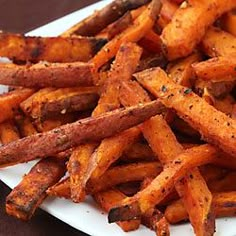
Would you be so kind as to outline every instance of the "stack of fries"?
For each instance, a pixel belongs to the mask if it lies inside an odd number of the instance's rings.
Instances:
[[[0,96],[0,141],[4,145],[0,147],[0,167],[5,167],[41,158],[40,160],[11,192],[6,200],[6,209],[7,213],[20,219],[29,220],[47,195],[67,198],[76,203],[84,201],[86,195],[91,195],[101,208],[108,212],[109,223],[115,222],[125,231],[137,230],[141,223],[154,230],[157,235],[169,235],[169,225],[189,220],[197,236],[211,236],[215,230],[215,217],[236,216],[236,100],[235,92],[236,67],[236,0],[188,0],[116,0],[104,8],[80,22],[58,37],[53,38],[31,37],[8,33],[0,33],[0,56],[11,59],[12,63],[0,65],[0,84],[10,85],[11,91]]]

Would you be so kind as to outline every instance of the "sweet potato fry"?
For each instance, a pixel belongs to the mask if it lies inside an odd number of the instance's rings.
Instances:
[[[220,179],[215,179],[211,181],[209,181],[208,185],[212,192],[223,192],[232,191],[236,191],[236,173],[233,171],[234,172],[230,172],[222,178]]]
[[[15,117],[15,120],[17,124],[17,126],[20,132],[21,136],[22,137],[26,137],[37,133],[37,131],[31,121],[30,118],[23,115],[18,115],[20,116]]]
[[[52,186],[47,189],[47,192],[46,190],[47,195],[55,197],[70,199],[71,198],[70,181],[69,177],[67,178],[66,178]]]
[[[7,197],[6,202],[6,210],[8,214],[16,217],[23,220],[29,220],[32,216],[37,208],[42,202],[46,196],[46,190],[55,183],[64,175],[66,170],[64,161],[53,158],[47,158],[39,162],[32,168],[28,174],[24,176],[22,181],[17,185]]]
[[[149,177],[153,178],[159,174],[162,170],[161,166],[159,162],[141,162],[139,163],[133,163],[125,165],[117,166],[113,167],[109,169],[98,179],[89,181],[86,188],[86,192],[94,194],[95,193],[106,190],[117,185],[133,181],[142,181],[145,177]],[[62,197],[67,198],[71,198],[70,181],[69,177],[64,180],[53,186],[47,191],[49,195]]]
[[[46,132],[61,126],[62,125],[68,124],[76,121],[77,119],[77,115],[73,113],[68,113],[63,115],[61,114],[56,117],[49,119],[44,120],[38,119],[35,120],[34,123],[35,126],[37,131],[40,132]]]
[[[135,143],[124,152],[124,156],[120,158],[122,159],[121,160],[127,161],[138,160],[148,160],[150,161],[158,159],[155,156],[155,155],[149,146],[145,144],[139,143]]]
[[[236,13],[235,9],[233,10],[228,12],[223,16],[221,20],[222,28],[228,32],[236,37],[236,27],[235,29],[236,21]]]
[[[142,223],[146,226],[152,230],[153,230],[156,232],[156,236],[168,236],[170,235],[169,224],[166,219],[164,215],[157,209],[155,209],[153,215],[151,216],[146,216],[142,217]]]
[[[60,37],[51,37],[46,38],[40,37],[33,37],[16,34],[4,33],[0,33],[0,57],[7,57],[17,62],[25,62],[29,61],[35,63],[40,61],[57,62],[70,62],[81,61],[86,62],[94,56],[106,42],[106,40],[102,39],[83,37],[74,37],[70,38]]]
[[[236,37],[218,28],[214,27],[210,27],[207,31],[201,42],[201,46],[203,50],[207,55],[211,57],[224,56],[229,56],[236,53]]]
[[[98,98],[98,88],[94,87],[78,87],[76,88],[62,88],[50,91],[50,89],[42,89],[37,92],[30,97],[22,103],[21,102],[21,107],[25,114],[30,115],[34,119],[38,118],[43,119],[62,114],[66,114],[67,112],[82,111],[88,110],[93,108],[96,106]],[[44,91],[49,91],[45,93]],[[39,94],[38,97],[37,93]]]
[[[131,145],[139,139],[140,135],[140,131],[138,127],[134,127],[132,128],[127,130],[115,136],[104,139],[96,150],[91,157],[90,160],[88,172],[91,173],[91,179],[96,179],[100,178],[111,165],[113,163],[123,154],[124,150],[131,146]]]
[[[193,68],[198,78],[204,80],[216,82],[217,81],[236,80],[236,53],[235,56],[233,55],[226,57],[217,57],[210,59],[209,60],[193,64]]]
[[[17,140],[20,139],[20,135],[18,130],[17,128],[12,121],[7,121],[0,124],[0,139],[2,144],[7,144],[9,143]]]
[[[162,7],[159,18],[157,22],[157,25],[163,29],[167,24],[171,22],[172,18],[173,17],[175,13],[178,8],[178,6],[174,1],[166,0],[161,0],[163,6]]]
[[[98,11],[97,11],[92,15],[86,18],[72,27],[64,33],[63,32],[62,36],[70,36],[74,34],[85,36],[94,36],[111,23],[120,18],[123,14],[129,10],[131,10],[139,7],[149,2],[151,0],[130,0],[126,1],[120,0],[116,0],[106,6],[102,9]]]
[[[115,61],[110,71],[110,75],[105,82],[104,86],[104,90],[102,93],[97,106],[93,112],[91,116],[96,116],[105,112],[113,110],[120,107],[120,103],[118,98],[118,94],[120,86],[120,79],[125,80],[129,80],[135,70],[142,52],[141,48],[136,45],[132,43],[128,43],[122,45],[119,50],[116,57]],[[80,181],[82,183],[77,182],[78,188],[80,188],[80,193],[83,193],[82,187],[85,187],[87,182],[91,176],[94,176],[103,174],[107,168],[121,156],[124,150],[128,146],[136,140],[140,133],[136,128],[132,128],[132,129],[113,137],[103,140],[97,151],[91,157],[88,163],[85,168],[87,168],[86,175],[81,176]],[[73,200],[77,203],[83,196],[79,197],[78,193],[73,195]]]
[[[233,107],[235,103],[235,99],[230,95],[228,95],[223,98],[217,98],[219,99],[215,98],[214,100],[214,104],[213,105],[216,109],[232,117],[233,118],[232,116],[231,116],[233,111]]]
[[[16,89],[16,90],[3,94],[0,95],[0,106],[1,110],[0,119],[0,123],[6,120],[11,119],[14,117],[15,112],[19,107],[20,103],[27,99],[29,97],[34,93],[34,90],[30,89]]]
[[[173,62],[168,65],[167,72],[169,77],[171,78],[177,83],[187,87],[192,87],[193,83],[194,72],[192,68],[192,64],[201,60],[201,57],[199,53],[193,53],[193,54],[187,57],[188,58],[181,59],[176,62]]]
[[[88,86],[93,85],[93,72],[92,74],[93,65],[88,63],[79,62],[67,63],[49,63],[44,62],[36,64],[30,66],[26,65],[26,66],[11,64],[0,64],[0,83],[6,85],[17,86],[30,87],[30,88],[34,87],[38,88],[45,87],[67,87],[84,86]]]
[[[177,156],[173,161],[169,163],[161,173],[153,180],[149,186],[132,197],[127,198],[123,201],[121,205],[114,208],[109,212],[109,216],[108,218],[109,222],[116,222],[114,221],[133,219],[140,216],[143,214],[150,213],[150,210],[154,208],[156,204],[157,204],[172,191],[176,182],[186,175],[188,171],[194,167],[212,162],[215,159],[219,158],[217,150],[213,147],[207,144],[203,145],[186,150]]]
[[[93,193],[105,190],[115,186],[116,185],[133,181],[142,181],[145,177],[149,177],[153,178],[155,177],[161,172],[162,168],[160,163],[158,162],[140,162],[138,163],[132,163],[130,164],[113,167],[107,170],[100,178],[96,179],[91,179],[88,183],[87,190],[89,193]]]
[[[228,117],[223,113],[217,110],[212,106],[208,104],[205,100],[199,97],[190,89],[174,83],[166,74],[166,73],[159,68],[154,68],[143,72],[136,76],[141,84],[149,90],[156,96],[169,108],[175,109],[180,117],[200,132],[204,140],[206,140],[215,145],[218,146],[227,153],[231,155],[236,155],[236,121]]]
[[[236,192],[223,192],[219,193],[213,193],[213,202],[214,208],[213,210],[217,217],[234,216],[235,216],[236,212],[236,198],[235,196]],[[165,216],[168,221],[172,224],[174,224],[184,220],[188,220],[188,215],[184,207],[184,205],[182,200],[177,200],[168,206],[165,211]]]
[[[132,75],[135,71],[142,53],[142,49],[134,43],[125,43],[120,47],[113,65],[111,69],[107,80],[104,85],[103,91],[100,98],[97,106],[93,112],[93,117],[104,112],[110,111],[120,107],[120,103],[118,97],[120,86],[121,81],[126,81],[131,79]]]
[[[93,197],[100,207],[107,212],[113,207],[118,204],[126,197],[123,193],[116,189],[112,189],[104,192],[100,192],[93,195]],[[138,220],[134,220],[118,222],[116,223],[121,227],[123,231],[127,232],[132,231],[138,229],[140,224],[140,220],[136,219]]]
[[[114,57],[118,50],[121,44],[125,42],[136,42],[140,40],[153,26],[158,16],[158,14],[161,8],[161,5],[160,0],[152,0],[152,1],[147,9],[135,20],[133,25],[132,25],[120,34],[118,35],[106,44],[94,57],[91,61],[95,66],[96,69],[98,69],[112,58]]]
[[[207,28],[221,15],[226,12],[236,7],[236,4],[234,0],[220,1],[222,0],[212,0],[210,1],[191,1],[191,3],[184,3],[185,5],[181,7],[176,11],[170,24],[167,25],[163,30],[161,37],[166,48],[166,53],[169,60],[173,60],[182,57],[184,57],[192,53],[197,44],[200,42],[206,32]]]
[[[71,124],[65,125],[48,132],[30,136],[0,148],[0,166],[2,167],[24,162],[40,157],[50,156],[51,155],[86,142],[93,141],[97,141],[116,134],[140,123],[154,115],[162,112],[163,107],[157,100],[144,105],[140,105],[125,109],[120,109],[107,113],[96,118],[89,118],[80,120]],[[30,149],[26,148],[30,146]]]
[[[70,183],[71,199],[75,201],[75,202],[79,202],[83,201],[86,195],[86,194],[85,190],[88,179],[86,175],[88,168],[89,163],[89,159],[91,156],[97,145],[93,144],[89,143],[91,144],[86,144],[78,146],[73,152],[69,159],[69,161],[67,167],[70,177]]]

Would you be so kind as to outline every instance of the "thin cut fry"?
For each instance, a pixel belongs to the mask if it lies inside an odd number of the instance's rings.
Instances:
[[[143,72],[138,74],[137,75],[139,82],[161,100],[167,107],[175,109],[180,117],[201,133],[203,139],[219,147],[227,153],[231,155],[236,155],[236,121],[228,117],[223,113],[217,110],[212,106],[208,104],[205,100],[199,97],[188,88],[176,84],[168,77],[164,71],[159,68],[155,68]]]
[[[205,164],[210,163],[214,161],[214,159],[220,158],[218,155],[218,151],[213,147],[207,144],[196,147],[194,147],[183,152],[179,155],[171,162],[167,165],[163,171],[151,182],[149,186],[132,197],[125,199],[120,206],[113,208],[109,213],[108,218],[109,222],[116,222],[114,221],[133,219],[140,216],[142,214],[147,214],[152,209],[172,191],[176,182],[186,175],[188,171],[194,167]]]
[[[209,60],[193,64],[193,68],[198,78],[204,80],[216,82],[219,81],[226,81],[236,80],[236,54],[226,57],[217,57],[210,59]]]
[[[69,29],[64,33],[63,32],[62,36],[70,36],[74,34],[85,36],[94,36],[111,23],[113,22],[123,15],[126,11],[134,9],[139,7],[149,2],[151,0],[130,0],[126,1],[120,0],[116,0],[109,4],[99,11],[97,11],[92,15],[86,18]]]
[[[126,196],[118,190],[116,189],[112,189],[104,192],[100,192],[93,195],[93,197],[95,200],[99,205],[99,206],[107,212],[109,212],[110,209],[121,202]],[[123,231],[127,232],[132,231],[138,229],[140,224],[140,220],[130,220],[132,221],[127,221],[117,222],[117,224],[121,227]]]
[[[236,192],[222,192],[218,193],[213,193],[213,199],[214,211],[217,217],[234,216],[236,215],[236,198],[235,196]],[[177,223],[181,221],[186,220],[188,219],[188,215],[184,207],[182,200],[177,200],[168,206],[165,211],[165,216],[170,223],[173,224]]]
[[[197,44],[200,42],[206,32],[207,28],[221,15],[226,12],[236,7],[236,2],[233,0],[228,0],[224,1],[220,0],[212,0],[208,1],[191,1],[191,3],[184,2],[182,7],[178,8],[173,17],[171,22],[164,29],[162,33],[161,37],[166,48],[166,53],[169,60],[173,60],[182,57],[184,57],[192,53]]]
[[[64,125],[51,131],[44,133],[30,136],[0,148],[0,166],[2,167],[24,162],[41,157],[49,156],[67,149],[89,141],[98,141],[107,137],[114,135],[140,123],[154,115],[162,112],[163,108],[161,104],[157,101],[153,101],[144,105],[140,105],[125,109],[120,109],[107,113],[96,118],[89,118],[80,120],[71,124]],[[31,149],[27,149],[30,145]]]
[[[120,86],[120,79],[125,80],[129,80],[135,70],[142,52],[141,48],[132,43],[122,44],[117,54],[116,58],[109,73],[109,76],[105,82],[103,90],[97,106],[93,111],[92,116],[96,116],[105,112],[113,110],[120,107],[120,103],[118,98],[118,94]],[[101,144],[96,151],[91,157],[87,165],[83,160],[83,156],[81,156],[83,164],[87,166],[82,168],[84,169],[87,168],[86,174],[82,175],[80,179],[81,183],[77,182],[78,187],[83,194],[82,188],[86,186],[86,183],[92,175],[99,175],[103,174],[108,167],[122,155],[124,149],[135,141],[139,135],[139,131],[134,128],[132,130],[126,131],[114,137],[103,140]],[[84,196],[80,197],[78,193],[73,195],[73,199],[76,203]],[[90,151],[83,150],[85,153]],[[70,165],[73,165],[72,161]]]
[[[88,63],[79,62],[67,63],[50,63],[42,62],[30,66],[26,65],[21,66],[13,64],[0,64],[0,83],[5,85],[41,88],[42,87],[66,87],[85,86],[89,86],[93,85],[93,72],[92,74],[93,65]]]
[[[98,145],[94,144],[83,144],[85,145],[81,145],[76,148],[75,149],[69,159],[69,161],[67,167],[70,177],[70,183],[71,198],[72,200],[76,199],[76,202],[80,202],[84,200],[86,194],[85,191],[86,186],[88,179],[85,177],[86,175],[89,163],[89,159],[95,149],[95,147]]]
[[[202,38],[201,46],[203,50],[207,55],[211,57],[224,56],[229,56],[236,53],[236,37],[218,28],[214,27],[210,27],[207,31],[203,39]]]
[[[136,42],[140,40],[153,26],[158,16],[158,14],[161,8],[161,4],[159,0],[152,0],[152,1],[147,9],[135,20],[133,25],[132,25],[120,34],[118,35],[106,44],[94,57],[91,61],[95,66],[96,69],[98,69],[112,58],[114,57],[118,50],[121,44],[125,42]]]

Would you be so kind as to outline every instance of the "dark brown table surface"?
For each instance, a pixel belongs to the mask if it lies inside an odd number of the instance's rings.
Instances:
[[[0,0],[0,29],[6,31],[13,32],[24,33],[77,10],[93,3],[98,2],[98,0],[42,0],[38,1],[26,0]],[[61,236],[86,236],[86,234],[74,229],[61,221],[51,216],[45,212],[39,209],[31,220],[30,222],[23,222],[9,216],[5,212],[5,197],[9,194],[10,190],[5,184],[0,181],[0,236],[54,236],[52,235]]]

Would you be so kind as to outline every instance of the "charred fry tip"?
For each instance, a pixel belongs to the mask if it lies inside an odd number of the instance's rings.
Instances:
[[[136,219],[140,219],[141,215],[141,211],[139,206],[137,202],[133,202],[135,203],[127,204],[122,206],[118,206],[110,209],[108,216],[108,223],[113,223],[119,221],[124,221]]]

